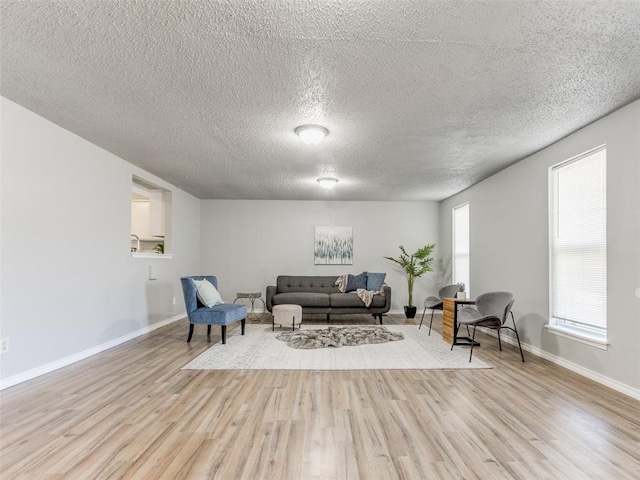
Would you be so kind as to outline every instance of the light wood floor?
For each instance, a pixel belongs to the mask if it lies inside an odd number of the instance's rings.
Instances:
[[[516,348],[506,344],[501,354],[493,337],[481,337],[482,347],[473,352],[494,367],[487,370],[323,371],[180,371],[181,367],[220,339],[217,327],[208,341],[203,326],[197,327],[191,344],[186,343],[188,323],[182,320],[81,362],[1,392],[1,479],[116,479],[385,479],[640,479],[640,406],[639,402],[525,352],[526,364],[521,362]],[[414,323],[393,315],[385,318],[385,323]],[[370,317],[356,317],[358,321],[372,323]]]

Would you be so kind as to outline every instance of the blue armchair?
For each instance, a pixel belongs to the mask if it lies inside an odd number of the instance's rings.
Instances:
[[[190,276],[181,278],[182,286],[187,314],[190,323],[190,327],[187,342],[191,342],[195,324],[207,324],[207,335],[210,335],[211,329],[211,325],[221,325],[221,336],[222,344],[226,344],[226,326],[237,321],[241,321],[241,334],[245,335],[245,323],[247,316],[247,306],[226,303],[217,305],[210,308],[205,306],[198,300],[197,295],[196,288],[192,280],[200,280],[205,279],[212,283],[218,289],[217,278],[214,276]]]

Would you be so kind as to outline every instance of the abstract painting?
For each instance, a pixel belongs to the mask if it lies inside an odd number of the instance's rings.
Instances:
[[[353,228],[341,226],[315,226],[315,233],[314,256],[314,264],[319,265],[349,265],[353,264]]]

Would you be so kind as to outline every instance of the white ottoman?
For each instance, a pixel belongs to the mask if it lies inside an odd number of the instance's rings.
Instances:
[[[280,305],[274,305],[272,309],[272,330],[275,331],[275,325],[284,326],[292,325],[292,330],[295,330],[295,326],[302,324],[302,306],[291,304],[282,304]]]

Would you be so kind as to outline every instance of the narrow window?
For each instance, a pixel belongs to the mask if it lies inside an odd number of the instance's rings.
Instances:
[[[606,228],[606,147],[603,146],[551,167],[550,176],[550,264],[550,291],[551,303],[550,308],[551,324],[579,334],[587,334],[606,340],[607,320],[607,251]]]
[[[453,278],[453,283],[464,283],[466,286],[467,295],[469,295],[470,287],[470,256],[469,213],[469,204],[467,203],[453,208]]]

